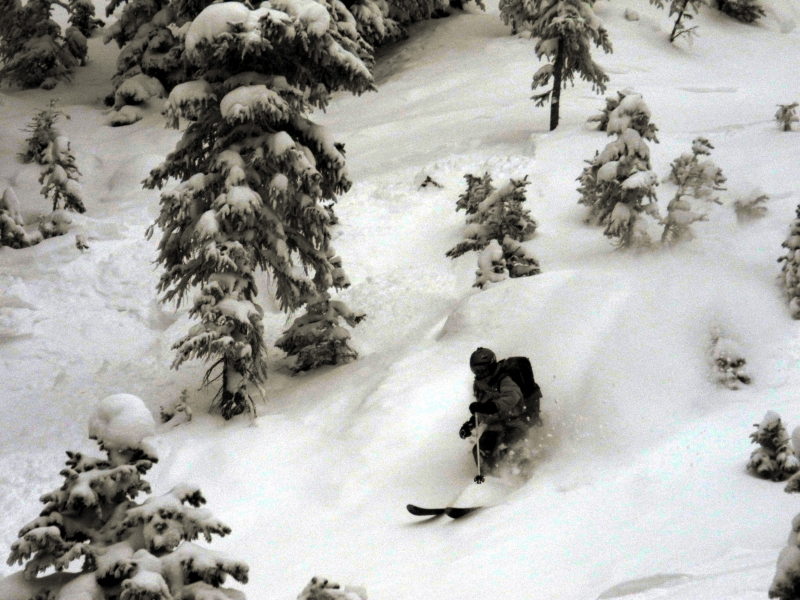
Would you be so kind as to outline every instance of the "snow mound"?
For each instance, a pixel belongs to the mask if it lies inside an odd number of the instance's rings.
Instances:
[[[129,394],[114,394],[100,401],[89,421],[89,439],[95,439],[107,449],[123,450],[140,448],[144,438],[155,434],[155,421],[143,402],[139,397]]]

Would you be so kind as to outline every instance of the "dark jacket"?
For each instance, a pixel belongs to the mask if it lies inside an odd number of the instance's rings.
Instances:
[[[483,379],[475,379],[473,386],[473,392],[477,402],[482,403],[492,401],[498,406],[498,414],[480,414],[480,421],[487,424],[487,430],[498,431],[510,427],[526,428],[525,424],[518,418],[522,412],[523,400],[523,395],[519,387],[512,378],[504,374],[497,374]]]

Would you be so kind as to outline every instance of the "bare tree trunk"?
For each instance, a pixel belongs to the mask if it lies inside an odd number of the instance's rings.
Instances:
[[[564,43],[563,38],[559,38],[558,43],[553,72],[553,86],[551,94],[550,132],[558,126],[559,118],[559,104],[562,85],[562,78],[565,59],[564,54]]]

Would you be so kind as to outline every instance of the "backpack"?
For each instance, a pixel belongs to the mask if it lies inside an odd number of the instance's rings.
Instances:
[[[535,381],[531,364],[527,357],[521,356],[517,357],[511,357],[498,361],[498,370],[494,377],[495,386],[506,376],[510,377],[520,389],[523,395],[523,404],[520,418],[533,423],[539,421],[540,403],[542,396],[541,389]]]

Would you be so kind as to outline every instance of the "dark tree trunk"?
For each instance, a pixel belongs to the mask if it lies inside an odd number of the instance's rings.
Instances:
[[[235,368],[226,357],[223,363],[223,373],[221,395],[219,407],[221,414],[225,420],[229,420],[235,416],[243,413],[248,407],[247,400],[240,390],[232,391],[229,388],[229,369],[235,372]],[[237,379],[242,375],[237,373]]]
[[[550,132],[558,126],[559,118],[559,105],[562,86],[562,78],[565,59],[564,52],[564,43],[563,38],[559,38],[558,43],[553,72],[553,86],[551,94]]]

